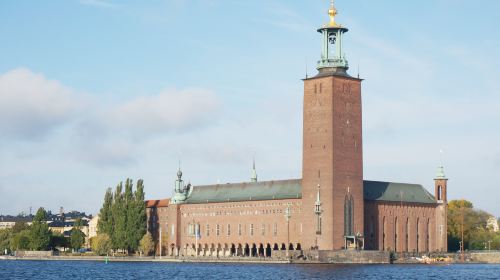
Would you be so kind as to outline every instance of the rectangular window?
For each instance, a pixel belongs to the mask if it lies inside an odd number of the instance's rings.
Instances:
[[[250,236],[253,236],[254,231],[254,227],[253,224],[250,224]]]
[[[193,224],[189,224],[188,227],[188,236],[193,236],[194,234],[194,229],[193,225],[194,226]]]
[[[228,224],[227,227],[227,236],[230,236],[231,234],[230,224]]]
[[[216,235],[219,236],[220,234],[220,227],[218,223],[216,226]]]
[[[242,228],[241,224],[238,224],[238,235],[241,236],[242,234]]]

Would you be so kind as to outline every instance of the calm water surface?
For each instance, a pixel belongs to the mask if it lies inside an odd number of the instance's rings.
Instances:
[[[500,265],[349,265],[285,265],[263,264],[204,264],[182,263],[115,263],[68,261],[0,261],[0,279],[256,279],[260,280],[265,279],[468,279],[500,279]]]

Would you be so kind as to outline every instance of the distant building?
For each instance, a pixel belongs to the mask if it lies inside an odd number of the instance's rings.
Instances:
[[[30,225],[32,224],[33,216],[12,216],[6,215],[8,216],[0,216],[0,230],[2,229],[6,229],[14,227],[15,224],[20,222],[23,223],[27,223],[25,224]]]
[[[89,239],[93,237],[97,236],[98,224],[99,219],[99,215],[95,215],[88,223],[89,229],[88,237]]]
[[[304,79],[303,116],[302,178],[259,182],[254,168],[250,181],[236,184],[219,184],[204,186],[193,186],[183,182],[181,169],[177,175],[173,196],[169,199],[147,201],[148,227],[158,245],[156,253],[171,255],[236,256],[272,256],[276,251],[312,249],[327,250],[372,250],[406,252],[447,252],[447,179],[441,165],[434,179],[434,195],[430,194],[422,185],[364,180],[363,175],[361,78],[348,75],[348,65],[343,47],[343,36],[349,30],[335,21],[337,11],[333,5],[329,9],[330,21],[317,30],[323,37],[322,52],[317,66],[318,74]]]
[[[499,230],[499,226],[497,218],[492,216],[487,221],[487,228],[494,232],[498,232]]]

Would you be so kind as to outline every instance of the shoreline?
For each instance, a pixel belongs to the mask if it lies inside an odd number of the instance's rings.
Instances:
[[[462,264],[500,264],[497,262],[471,261],[461,262],[439,262],[430,264],[415,262],[408,262],[400,261],[392,263],[375,263],[371,262],[359,263],[335,263],[314,261],[265,259],[234,259],[226,258],[222,259],[196,258],[172,258],[166,257],[162,258],[148,257],[108,257],[107,262],[136,262],[141,263],[145,262],[160,263],[225,263],[232,264],[236,263],[247,264],[297,264],[308,265],[312,264],[319,265],[323,264],[350,265],[375,265],[379,264],[392,265],[439,265]],[[40,257],[26,257],[4,256],[0,256],[0,261],[73,261],[96,262],[106,262],[106,256],[62,256]]]

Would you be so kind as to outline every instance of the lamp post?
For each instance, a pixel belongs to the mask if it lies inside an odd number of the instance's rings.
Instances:
[[[461,261],[463,262],[465,261],[464,250],[464,219],[463,206],[459,208],[461,208]]]
[[[162,256],[162,230],[161,223],[159,223],[159,237],[160,241],[159,239],[160,247],[159,245],[160,249],[159,247],[160,255],[159,257],[161,260]]]
[[[288,207],[285,210],[285,216],[284,214],[287,224],[287,237],[286,252],[286,256],[288,259],[289,255],[289,225],[289,221],[291,217],[291,215],[290,206],[286,206]]]
[[[491,246],[492,240],[490,240],[486,243],[488,243],[488,251],[491,251]]]

